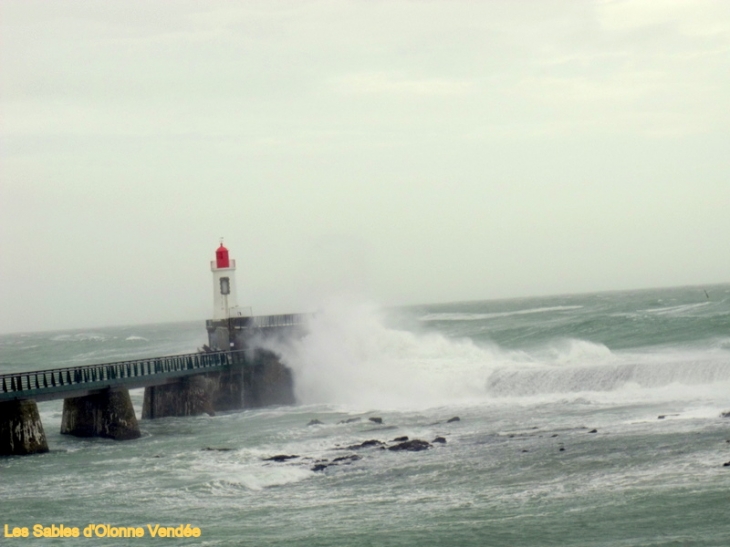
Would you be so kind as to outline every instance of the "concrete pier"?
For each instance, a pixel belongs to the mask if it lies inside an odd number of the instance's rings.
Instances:
[[[216,382],[205,375],[197,375],[195,376],[187,377],[180,381],[172,384],[145,387],[143,406],[142,419],[152,419],[173,416],[196,416],[206,413],[212,416],[216,414],[213,402],[215,394]]]
[[[128,390],[123,388],[109,388],[100,393],[84,396],[64,399],[61,433],[81,437],[102,437],[117,440],[127,440],[137,438],[141,435]]]
[[[251,358],[243,359],[236,365],[232,365],[229,370],[213,372],[188,377],[178,382],[165,385],[152,386],[145,388],[142,419],[151,419],[172,416],[194,416],[206,413],[212,416],[217,412],[255,408],[274,405],[288,405],[295,404],[292,371],[282,364],[279,357],[272,352],[261,349],[255,349]]]
[[[263,349],[261,345],[274,345],[283,343],[287,340],[301,336],[303,324],[300,316],[287,315],[253,318],[233,318],[226,320],[208,321],[206,325],[208,333],[210,347],[216,350],[224,350],[228,348],[235,350],[245,350],[243,381],[243,408],[256,408],[273,405],[288,405],[295,404],[293,372],[282,361],[280,356],[268,349]]]
[[[255,349],[252,365],[248,368],[245,384],[245,408],[256,408],[274,405],[291,405],[295,403],[293,378],[291,369],[282,364],[279,356],[270,351],[262,349]]]
[[[19,455],[25,455],[48,452],[49,450],[36,402],[30,399],[9,401],[0,403],[0,456]]]
[[[141,436],[128,389],[146,388],[142,417],[187,416],[276,405],[295,404],[293,374],[281,357],[271,350],[304,333],[307,315],[286,314],[282,315],[246,317],[240,316],[206,322],[209,343],[203,347],[204,351],[107,363],[15,372],[0,374],[0,455],[20,455],[47,452],[48,448],[36,402],[64,399],[61,433],[81,437],[104,437],[119,440],[135,439]]]

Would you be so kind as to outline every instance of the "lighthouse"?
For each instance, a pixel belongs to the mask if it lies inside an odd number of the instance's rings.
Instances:
[[[213,273],[213,283],[214,305],[213,320],[227,319],[232,316],[240,314],[238,309],[235,277],[236,261],[229,258],[229,252],[222,242],[215,252],[215,260],[211,262],[211,269]]]

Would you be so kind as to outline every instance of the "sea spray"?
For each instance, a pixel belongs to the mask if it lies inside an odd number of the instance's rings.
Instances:
[[[307,335],[298,340],[292,340],[285,344],[269,341],[262,344],[282,355],[283,361],[294,370],[297,399],[304,404],[323,403],[346,404],[361,408],[408,407],[427,407],[484,397],[486,381],[492,369],[505,359],[495,348],[480,347],[467,339],[449,339],[438,333],[419,334],[385,326],[381,309],[369,304],[331,302],[309,321]]]
[[[704,389],[720,390],[730,386],[730,352],[718,349],[696,352],[669,347],[652,351],[613,351],[604,344],[580,339],[559,337],[519,350],[502,348],[493,343],[418,329],[404,330],[393,326],[393,318],[376,305],[350,301],[328,301],[309,321],[307,334],[303,338],[285,341],[261,340],[261,345],[281,355],[283,362],[294,371],[297,401],[304,404],[338,404],[360,409],[377,408],[426,408],[452,404],[512,404],[523,398],[525,404],[553,401],[578,394],[588,400],[629,402],[647,399],[653,400],[674,399],[683,390],[691,399]],[[583,306],[555,306],[536,309],[555,312],[580,310]],[[475,321],[469,314],[463,314],[463,321]],[[508,315],[533,315],[517,310]],[[455,313],[448,321],[457,321]],[[430,322],[433,314],[424,316]]]

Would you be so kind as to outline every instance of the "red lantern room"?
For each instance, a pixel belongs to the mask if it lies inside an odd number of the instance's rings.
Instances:
[[[229,254],[228,249],[224,247],[222,243],[221,243],[219,248],[216,251],[216,268],[230,268]]]

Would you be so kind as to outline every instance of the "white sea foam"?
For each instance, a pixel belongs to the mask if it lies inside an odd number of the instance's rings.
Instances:
[[[387,328],[380,319],[377,308],[365,305],[330,305],[311,320],[309,334],[303,339],[282,347],[274,347],[294,371],[298,399],[304,403],[323,403],[348,404],[365,409],[410,406],[433,406],[457,399],[481,396],[490,366],[500,358],[492,349],[478,347],[471,340],[450,340],[439,334],[419,334]]]
[[[124,339],[127,341],[149,341],[149,339],[141,336],[133,335],[131,335]]]
[[[244,487],[251,490],[261,490],[268,487],[277,486],[294,483],[311,477],[314,473],[307,468],[297,466],[261,466],[257,467],[249,466],[234,468],[218,469],[213,473],[217,476],[210,484],[214,487]]]
[[[55,336],[49,339],[52,341],[71,342],[102,341],[106,341],[108,338],[108,336],[96,333],[77,333],[75,334],[63,334]]]
[[[574,306],[556,306],[535,308],[505,312],[483,313],[433,313],[425,315],[418,319],[422,321],[472,321],[511,316],[518,315],[525,315],[557,311],[568,311],[582,308],[584,306],[576,305]]]
[[[519,351],[503,349],[495,345],[478,345],[468,338],[454,339],[435,333],[418,333],[386,327],[376,307],[364,305],[329,305],[310,322],[308,335],[285,346],[269,344],[294,371],[298,401],[307,404],[325,403],[347,405],[358,409],[383,408],[422,408],[469,402],[511,403],[518,399],[558,400],[567,394],[605,401],[613,397],[623,400],[641,400],[651,391],[650,397],[682,397],[682,388],[675,390],[670,386],[705,386],[730,382],[730,352],[720,349],[691,352],[668,348],[640,353],[613,352],[604,345],[577,339],[553,340],[542,347]],[[695,393],[695,389],[684,390],[686,394]]]
[[[693,311],[708,306],[711,302],[701,302],[699,303],[681,305],[657,308],[653,308],[638,310],[639,312],[648,313],[659,315],[680,315],[686,312]]]

